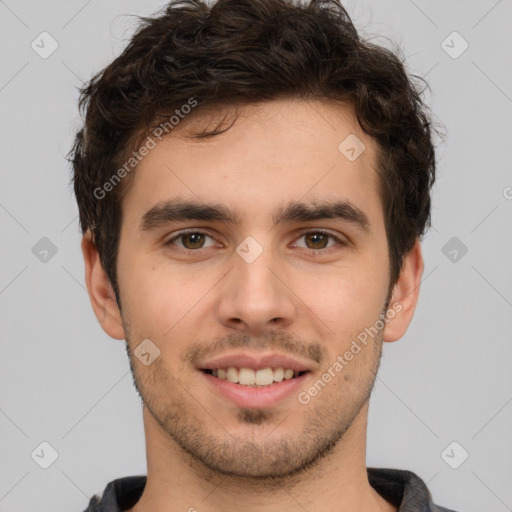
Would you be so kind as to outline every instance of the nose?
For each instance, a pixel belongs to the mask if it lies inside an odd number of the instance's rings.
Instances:
[[[220,289],[220,297],[217,312],[219,321],[226,326],[253,336],[261,335],[279,328],[286,328],[294,322],[297,312],[297,300],[287,280],[284,270],[273,257],[270,251],[264,251],[256,260],[249,263],[236,254],[233,256],[234,268],[229,272]]]

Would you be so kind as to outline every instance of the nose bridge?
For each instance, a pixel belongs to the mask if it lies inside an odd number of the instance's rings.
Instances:
[[[270,244],[270,236],[267,236],[265,244],[258,242],[254,237],[248,237],[239,244],[233,257],[233,263],[234,267],[227,277],[223,290],[218,311],[220,322],[239,328],[242,324],[246,330],[259,331],[265,330],[266,326],[272,324],[272,328],[276,327],[275,323],[279,322],[283,327],[293,320],[294,312],[293,295],[284,284],[285,279],[279,277],[282,267],[278,257]]]
[[[261,244],[254,237],[249,236],[237,247],[236,251],[234,279],[235,293],[242,297],[245,293],[255,298],[259,297],[267,301],[272,298],[276,298],[280,292],[276,275],[279,264],[270,242],[270,237],[266,238],[263,246],[263,236],[259,237]]]

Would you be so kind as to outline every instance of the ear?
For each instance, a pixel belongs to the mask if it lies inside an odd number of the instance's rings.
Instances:
[[[88,229],[82,239],[81,246],[85,265],[86,283],[93,310],[104,331],[110,336],[116,339],[124,339],[125,335],[120,312],[111,283],[102,266],[96,246],[93,241],[92,233]]]
[[[416,239],[414,246],[404,257],[402,268],[400,275],[393,289],[388,309],[386,324],[383,335],[383,341],[390,342],[396,341],[404,335],[413,317],[418,299],[422,275],[424,268],[424,264],[419,239]]]

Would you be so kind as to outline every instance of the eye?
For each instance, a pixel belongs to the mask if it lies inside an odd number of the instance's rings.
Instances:
[[[206,239],[210,238],[213,242],[213,238],[206,233],[199,231],[192,231],[188,231],[182,232],[165,242],[165,246],[170,246],[174,251],[174,247],[185,250],[194,251],[198,251],[207,247],[210,247],[216,245],[213,243],[208,246],[204,245]],[[178,240],[181,240],[181,246],[173,243]]]
[[[199,252],[210,247],[218,246],[213,237],[204,232],[195,230],[182,231],[163,244],[174,251],[195,252]],[[348,244],[332,233],[320,230],[311,230],[301,234],[297,240],[304,239],[305,245],[296,244],[295,246],[314,251],[321,251],[337,245],[343,246]],[[212,241],[209,245],[205,245],[208,238]]]
[[[315,230],[302,233],[299,239],[304,238],[306,245],[304,248],[314,250],[321,250],[329,248],[337,244],[335,243],[328,246],[329,240],[331,240],[338,243],[338,245],[347,245],[341,239],[329,232]]]

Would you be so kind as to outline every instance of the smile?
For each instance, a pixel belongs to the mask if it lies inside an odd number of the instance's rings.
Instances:
[[[219,379],[227,381],[234,384],[239,384],[244,386],[259,387],[269,386],[273,384],[298,377],[307,372],[294,370],[289,368],[287,369],[281,367],[273,368],[269,367],[261,369],[228,367],[226,368],[220,368],[212,370],[207,369],[203,371]]]

